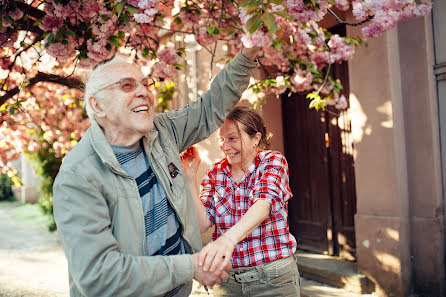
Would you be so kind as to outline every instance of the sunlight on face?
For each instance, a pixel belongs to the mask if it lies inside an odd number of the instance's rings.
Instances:
[[[137,139],[138,140],[153,128],[154,102],[154,94],[148,90],[142,82],[145,82],[143,74],[137,65],[126,63],[110,65],[105,71],[110,73],[109,79],[103,85],[113,85],[100,91],[98,94],[99,100],[103,114],[100,120],[100,124],[104,131],[107,138],[112,144],[129,145]],[[131,91],[122,88],[121,84],[113,84],[127,78],[132,78],[138,82],[135,89]]]
[[[250,137],[244,130],[244,126],[237,122],[230,120],[226,120],[222,127],[220,129],[218,135],[218,144],[220,148],[226,156],[230,165],[240,167],[240,168],[248,166],[252,163],[257,153],[257,148],[255,145],[259,140],[254,137]]]

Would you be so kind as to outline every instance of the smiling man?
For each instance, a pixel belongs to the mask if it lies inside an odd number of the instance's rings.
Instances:
[[[143,75],[139,67],[119,55],[99,66],[91,72],[85,91],[85,105],[92,124],[82,139],[65,158],[54,185],[54,213],[60,238],[68,263],[71,296],[189,296],[193,278],[207,285],[219,284],[228,277],[226,271],[204,272],[198,264],[198,253],[201,248],[201,239],[193,202],[185,180],[179,153],[191,145],[207,137],[221,125],[226,115],[237,102],[248,85],[250,76],[257,63],[253,62],[258,52],[256,48],[242,50],[214,79],[208,92],[194,102],[181,109],[154,115],[153,81]]]

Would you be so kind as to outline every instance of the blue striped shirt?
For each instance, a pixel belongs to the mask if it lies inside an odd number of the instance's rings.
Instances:
[[[181,239],[181,233],[182,229],[176,214],[167,199],[164,189],[157,179],[151,168],[149,160],[142,148],[142,144],[139,142],[132,146],[111,146],[117,159],[127,174],[135,179],[141,199],[143,209],[145,229],[147,253],[148,256],[163,255],[161,256],[184,254],[185,252],[184,245]],[[186,284],[178,287],[169,292],[165,296],[189,296],[191,284]]]

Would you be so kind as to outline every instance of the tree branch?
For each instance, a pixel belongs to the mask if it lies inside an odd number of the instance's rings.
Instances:
[[[20,1],[14,1],[16,6],[26,14],[33,17],[37,19],[42,18],[45,16],[45,12],[41,10],[31,6],[24,2]]]
[[[341,20],[330,8],[327,8],[328,12],[336,19],[338,23],[347,25],[352,26],[358,26],[363,24],[371,20],[374,17],[369,15],[367,19],[358,23],[353,23]]]
[[[84,85],[79,79],[68,77],[64,77],[57,75],[40,72],[38,72],[36,76],[30,79],[27,87],[30,87],[34,85],[39,82],[49,82],[58,84],[72,88],[80,90],[84,90]],[[17,86],[12,89],[8,91],[4,95],[0,97],[0,106],[10,98],[20,92],[21,86]]]

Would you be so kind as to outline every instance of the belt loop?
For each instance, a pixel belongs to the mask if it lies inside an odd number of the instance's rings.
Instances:
[[[269,277],[265,270],[264,266],[263,265],[259,265],[255,267],[258,273],[260,283],[265,284],[269,281]]]

